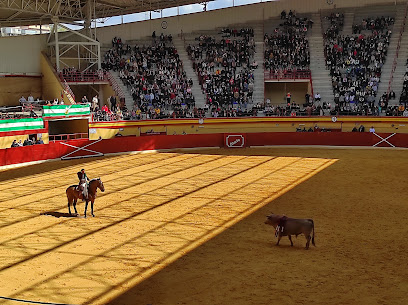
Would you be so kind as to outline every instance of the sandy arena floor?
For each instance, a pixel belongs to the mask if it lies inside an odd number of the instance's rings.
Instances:
[[[52,162],[0,172],[0,304],[21,304],[4,298],[68,304],[162,305],[183,304],[243,304],[408,304],[408,242],[408,197],[406,189],[408,168],[407,150],[295,148],[262,148],[256,149],[181,151],[162,153],[133,154],[90,159]],[[76,182],[76,173],[83,166],[91,178],[100,176],[106,188],[105,193],[99,192],[95,207],[95,218],[68,217],[65,188]],[[264,224],[265,216],[271,212],[295,217],[315,219],[316,247],[304,251],[305,241],[303,235],[294,240],[295,246],[290,248],[288,239],[283,239],[277,248],[273,228]],[[83,215],[84,204],[80,202],[78,211]]]

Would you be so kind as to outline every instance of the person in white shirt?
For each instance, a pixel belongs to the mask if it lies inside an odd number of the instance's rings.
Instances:
[[[33,101],[34,103],[34,99],[32,95],[28,96],[28,102],[32,103]]]
[[[375,133],[375,129],[372,125],[371,128],[369,130],[370,133]]]

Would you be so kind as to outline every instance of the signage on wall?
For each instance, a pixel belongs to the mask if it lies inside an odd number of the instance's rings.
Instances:
[[[225,136],[225,143],[226,147],[233,148],[240,148],[245,146],[245,139],[244,135],[241,134],[239,135],[230,134]]]

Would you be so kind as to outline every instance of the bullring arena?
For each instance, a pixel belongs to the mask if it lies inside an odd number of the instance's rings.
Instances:
[[[0,305],[36,304],[49,305],[246,305],[305,304],[338,305],[408,304],[408,274],[407,267],[408,199],[406,183],[408,170],[408,1],[404,0],[119,0],[0,0]],[[67,188],[85,183],[81,168],[99,185],[93,211],[80,200],[75,214],[69,211]],[[309,249],[306,239],[314,223],[313,242]],[[274,213],[278,231],[271,225]],[[80,195],[71,187],[70,194]]]
[[[285,148],[273,147],[229,150],[222,149],[126,154],[93,159],[49,162],[37,165],[2,171],[0,175],[1,185],[1,296],[27,300],[68,304],[293,304],[403,304],[408,301],[407,271],[403,266],[407,251],[406,236],[408,224],[405,185],[405,174],[408,169],[405,150],[375,149]],[[68,217],[64,188],[76,181],[74,176],[79,167],[85,167],[91,177],[101,177],[107,191],[98,194],[95,206],[95,218]],[[315,220],[317,246],[304,251],[305,240],[302,235],[295,239],[293,248],[285,238],[277,248],[273,228],[264,225],[265,217],[271,212]],[[3,299],[1,304],[16,304]],[[83,215],[83,204],[77,210]]]

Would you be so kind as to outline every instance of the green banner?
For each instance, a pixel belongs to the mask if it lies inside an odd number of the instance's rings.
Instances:
[[[90,106],[88,105],[74,104],[76,105],[61,105],[43,106],[43,117],[56,117],[65,116],[63,117],[77,116],[90,115]]]
[[[20,131],[23,130],[32,130],[43,129],[44,127],[44,123],[43,119],[39,118],[27,118],[23,119],[12,119],[0,120],[0,132]]]

